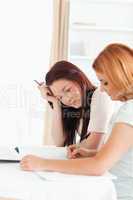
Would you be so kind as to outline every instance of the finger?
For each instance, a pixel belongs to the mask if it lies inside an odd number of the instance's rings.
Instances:
[[[40,86],[44,85],[44,82],[40,82],[39,85]]]
[[[68,146],[67,149],[68,152],[71,152],[71,148],[72,150],[71,146]]]
[[[81,152],[80,149],[75,149],[72,153],[72,157],[74,158],[79,157],[81,156]]]
[[[74,151],[79,148],[77,145],[78,144],[73,144],[75,145],[70,145],[68,148],[69,152],[68,152],[70,160],[71,158],[75,158],[75,155],[73,155],[73,151]]]
[[[22,170],[26,170],[27,168],[27,166],[26,165],[21,163],[20,166],[20,167]]]
[[[72,152],[70,151],[67,152],[67,156],[70,160],[72,157]]]
[[[20,166],[28,166],[28,162],[27,161],[25,162],[20,162]]]
[[[67,154],[68,158],[71,158],[72,156],[73,149],[73,145],[69,145],[71,146],[67,147]]]
[[[33,155],[28,155],[24,156],[21,160],[21,161],[25,161],[30,159],[32,156]]]
[[[69,148],[68,149],[71,151],[72,151],[77,148],[76,145],[71,145],[67,147]]]
[[[29,167],[25,166],[21,166],[21,169],[25,171],[32,171]]]
[[[46,95],[46,99],[51,102],[57,101],[56,100],[56,98],[52,96]]]
[[[80,154],[85,151],[81,148],[76,148],[75,150],[74,148],[73,154],[78,154],[76,153]]]
[[[42,92],[50,92],[48,88],[47,88],[44,84],[40,86],[39,84],[37,88]]]
[[[39,88],[42,98],[46,99],[48,101],[53,102],[57,99],[53,96],[52,97],[50,91],[46,88],[42,88],[39,86],[37,87]]]
[[[31,164],[27,162],[25,163],[20,163],[20,167],[22,170],[31,171],[32,169],[31,165],[29,165]]]

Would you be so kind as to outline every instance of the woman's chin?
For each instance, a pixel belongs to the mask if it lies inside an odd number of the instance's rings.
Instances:
[[[80,107],[78,106],[72,106],[77,109]]]
[[[115,100],[115,97],[111,96],[110,95],[111,100]]]
[[[111,100],[116,101],[120,100],[117,98],[119,97],[114,96],[110,96]]]
[[[81,105],[80,104],[76,104],[72,106],[77,109],[81,107]]]

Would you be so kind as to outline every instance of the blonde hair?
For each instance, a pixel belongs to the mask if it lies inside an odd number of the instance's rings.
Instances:
[[[98,56],[95,60],[93,64],[93,68],[97,73],[101,73],[105,75],[110,82],[115,88],[118,92],[118,99],[123,100],[132,99],[133,97],[133,50],[125,45],[121,44],[114,43],[107,46]]]

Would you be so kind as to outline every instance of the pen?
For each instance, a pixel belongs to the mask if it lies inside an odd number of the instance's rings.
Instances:
[[[33,80],[40,86],[44,84],[44,82],[38,82],[37,80]]]
[[[15,147],[15,151],[19,154],[20,152],[18,147]]]

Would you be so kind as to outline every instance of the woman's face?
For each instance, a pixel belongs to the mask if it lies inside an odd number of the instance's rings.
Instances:
[[[118,90],[116,90],[116,89],[111,83],[109,79],[108,81],[108,79],[105,75],[100,73],[96,73],[97,76],[100,82],[101,91],[105,91],[111,98],[113,100],[119,100],[119,97]]]
[[[77,83],[73,81],[62,79],[55,81],[50,85],[50,88],[54,96],[58,98],[64,105],[72,107],[77,108],[81,107],[82,103],[82,100],[81,89]]]

